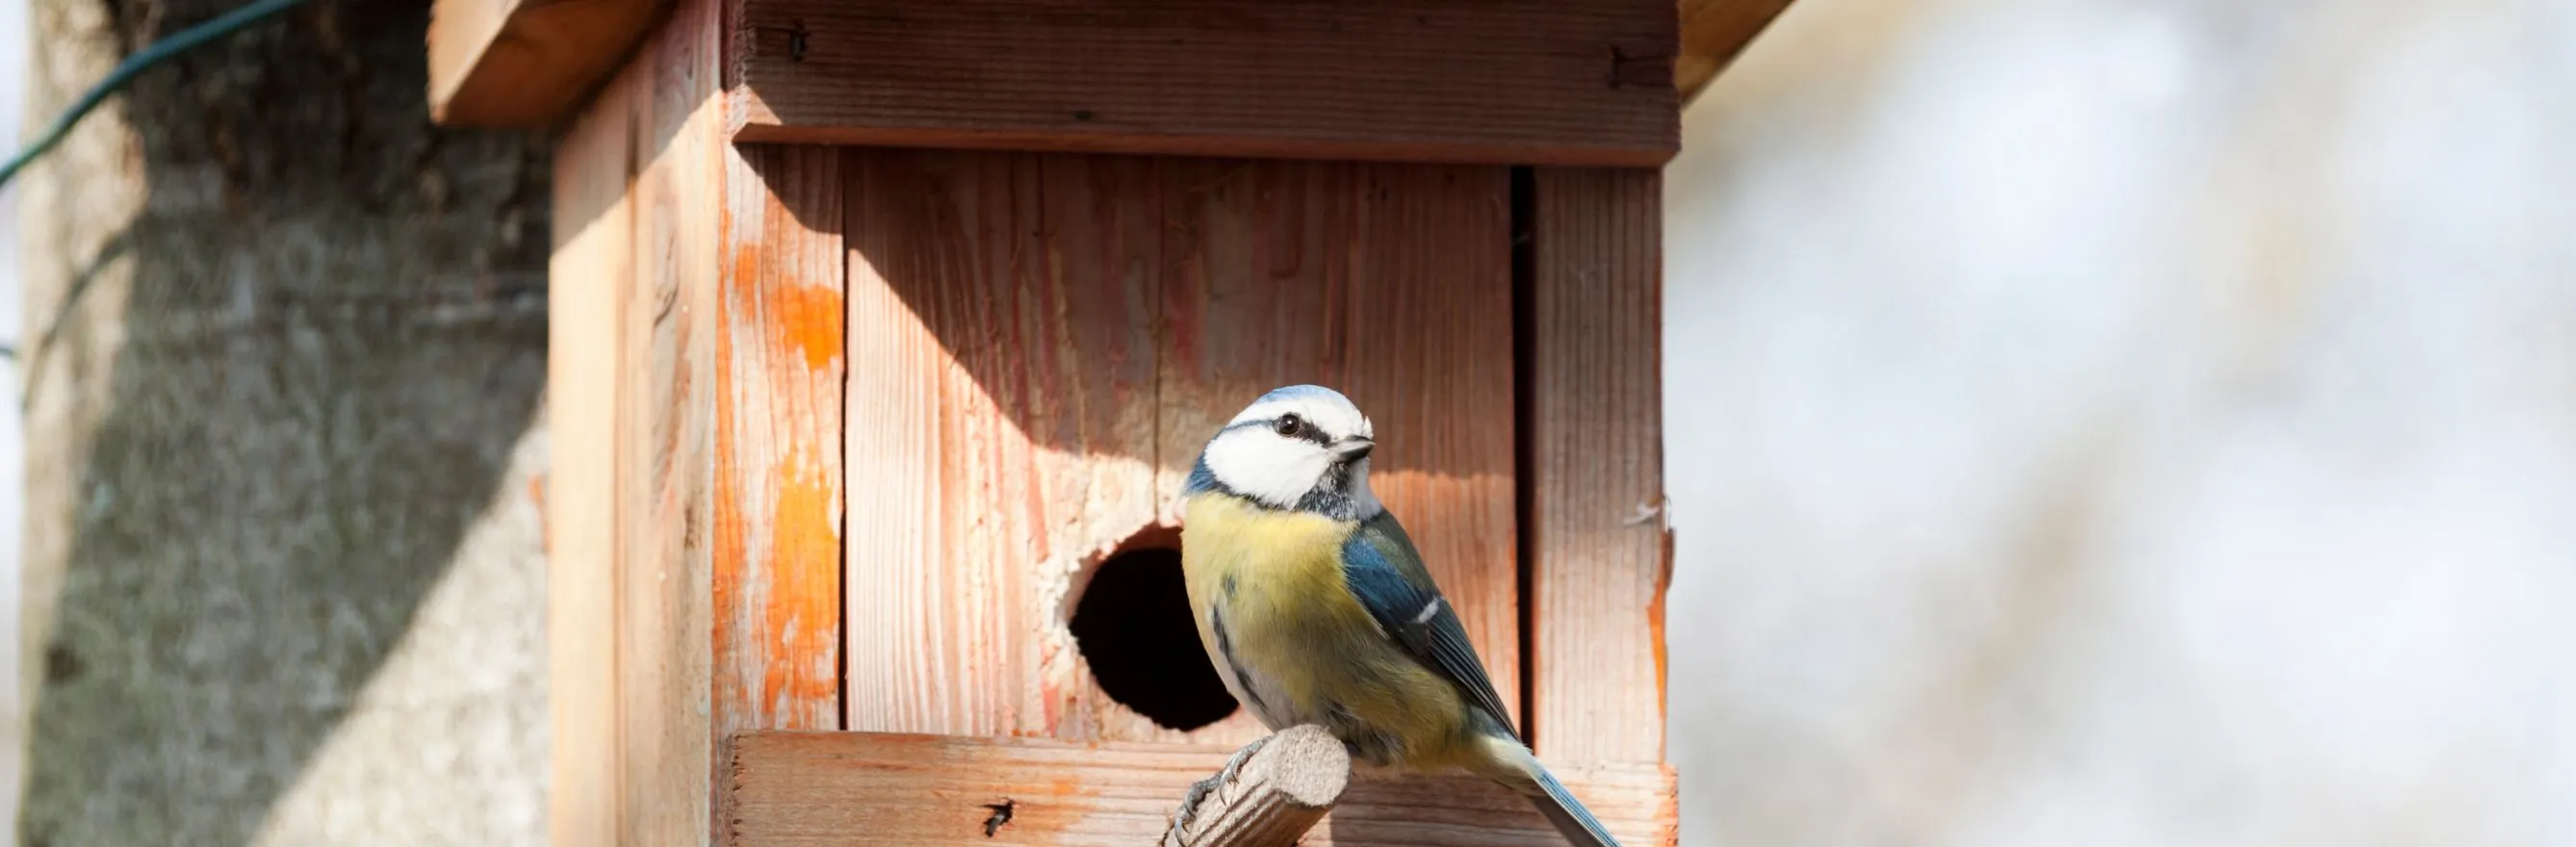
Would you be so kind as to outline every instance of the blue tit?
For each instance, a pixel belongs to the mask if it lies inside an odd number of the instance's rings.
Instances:
[[[1371,423],[1351,401],[1332,389],[1301,384],[1270,391],[1233,418],[1205,445],[1184,488],[1183,558],[1188,594],[1203,645],[1229,692],[1273,731],[1303,724],[1320,724],[1345,743],[1355,759],[1369,765],[1431,772],[1461,770],[1494,780],[1529,799],[1572,843],[1586,847],[1616,847],[1616,841],[1523,744],[1457,616],[1438,589],[1404,529],[1371,492],[1367,476],[1374,443]],[[1219,777],[1193,790],[1188,807]]]

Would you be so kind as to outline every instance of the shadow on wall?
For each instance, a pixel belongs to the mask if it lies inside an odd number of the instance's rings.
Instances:
[[[43,531],[68,536],[67,562],[34,705],[20,844],[247,844],[346,719],[486,510],[535,418],[544,379],[547,154],[522,135],[434,132],[424,110],[424,4],[323,3],[183,57],[134,84],[123,110],[140,139],[146,208],[96,254],[62,256],[72,287],[61,310],[29,316],[30,330],[55,329],[29,356],[32,453],[81,451],[50,462],[69,495]],[[106,6],[121,53],[235,6],[226,0],[135,0]],[[439,725],[418,725],[422,748],[384,751],[371,776],[394,792],[438,763]],[[53,167],[67,197],[103,174],[65,161]],[[120,324],[100,301],[125,269],[133,281]],[[63,36],[60,9],[38,19],[47,36]],[[83,221],[41,222],[68,237]]]

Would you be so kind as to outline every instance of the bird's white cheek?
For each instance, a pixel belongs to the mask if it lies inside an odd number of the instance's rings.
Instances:
[[[1221,439],[1208,450],[1210,469],[1225,485],[1244,495],[1275,504],[1293,504],[1306,493],[1320,476],[1326,459],[1319,450],[1298,449],[1303,444],[1263,437],[1257,433],[1244,434]]]

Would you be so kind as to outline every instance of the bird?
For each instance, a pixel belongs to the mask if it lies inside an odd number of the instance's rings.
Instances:
[[[1270,390],[1239,412],[1208,439],[1182,488],[1181,546],[1187,595],[1204,649],[1227,690],[1273,732],[1304,724],[1320,725],[1345,744],[1353,759],[1377,768],[1428,772],[1463,771],[1490,779],[1523,796],[1577,847],[1619,847],[1599,821],[1539,762],[1514,726],[1452,604],[1444,598],[1407,533],[1369,488],[1368,473],[1376,445],[1371,421],[1342,392],[1303,383]],[[1238,751],[1222,772],[1193,786],[1176,817],[1182,825],[1207,792],[1228,781],[1262,741]]]

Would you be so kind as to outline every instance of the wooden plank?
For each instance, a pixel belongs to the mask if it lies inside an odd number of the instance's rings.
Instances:
[[[849,490],[849,729],[1241,744],[1263,731],[1247,714],[1189,733],[1160,728],[1099,691],[1064,626],[1091,561],[1145,527],[1178,525],[1172,503],[1191,460],[1214,426],[1266,389],[1303,380],[1343,386],[1375,414],[1387,454],[1374,477],[1380,495],[1405,516],[1504,690],[1519,689],[1507,172],[1493,167],[1413,167],[868,148],[849,151],[845,212],[851,273],[849,361],[873,363],[850,372],[848,474],[872,482]]]
[[[613,697],[605,712],[581,716],[615,726],[616,813],[612,843],[690,843],[709,838],[714,735],[710,721],[713,421],[720,224],[725,205],[721,103],[717,90],[717,0],[681,0],[670,16],[576,123],[575,135],[626,148],[632,171],[625,188],[630,274],[615,294],[617,330],[614,450],[615,584],[606,587],[615,616]],[[602,222],[575,218],[556,224],[577,229]]]
[[[1681,52],[1674,66],[1677,87],[1685,104],[1695,97],[1757,36],[1790,5],[1790,0],[1679,0]]]
[[[1678,18],[1672,0],[1391,0],[1279,3],[1268,0],[743,0],[731,94],[735,138],[748,141],[1376,160],[1658,166],[1678,151],[1678,98],[1672,82]]]
[[[1068,540],[1073,551],[1097,560],[1119,541],[1157,523],[1159,491],[1155,487],[1160,271],[1160,248],[1167,229],[1162,204],[1163,161],[1142,157],[1045,154],[1027,157],[1038,165],[1038,211],[1045,279],[1061,334],[1074,343],[1015,355],[1032,355],[1052,380],[1093,382],[1100,389],[1079,395],[1056,392],[1069,401],[1042,415],[1081,422],[1069,430],[1056,422],[1057,459],[1043,466],[1053,481],[1044,494],[1049,502],[1081,504],[1081,533]],[[1035,583],[1041,657],[1039,692],[1049,735],[1076,740],[1164,741],[1250,739],[1250,732],[1228,733],[1223,724],[1189,733],[1165,728],[1112,699],[1098,684],[1065,625],[1091,574],[1049,558]],[[1160,536],[1176,548],[1178,535],[1165,531]]]
[[[617,71],[620,61],[634,49],[670,0],[434,0],[428,36],[428,101],[433,122],[453,126],[538,128],[550,126],[579,107],[581,99]]]
[[[1372,455],[1371,486],[1405,526],[1449,601],[1456,608],[1498,692],[1518,722],[1522,685],[1519,593],[1510,192],[1509,171],[1488,167],[1364,166],[1355,168],[1358,192],[1346,391],[1371,418],[1382,447]]]
[[[840,150],[756,146],[726,150],[725,280],[717,341],[713,683],[713,731],[720,736],[742,728],[835,729],[840,727],[842,424],[845,357]]]
[[[628,107],[621,88],[604,98],[593,118],[575,123],[556,148],[554,183],[555,240],[549,266],[549,376],[547,413],[552,460],[547,480],[549,698],[551,735],[550,844],[571,845],[615,844],[620,798],[618,744],[616,639],[618,431],[621,303],[634,281],[634,210],[625,190],[637,166],[625,123],[596,116],[622,116]]]
[[[1406,527],[1465,624],[1498,689],[1516,704],[1520,683],[1512,356],[1509,177],[1505,168],[1266,161],[1177,160],[1167,163],[1166,202],[1171,229],[1166,237],[1161,498],[1170,510],[1198,450],[1222,423],[1263,392],[1285,384],[1316,383],[1340,388],[1371,417],[1381,446],[1372,461],[1371,486]]]
[[[1134,720],[1110,721],[1084,680],[1079,654],[1064,624],[1084,563],[1152,523],[1152,248],[1160,223],[1144,190],[1151,163],[1136,159],[874,149],[849,151],[845,217],[850,260],[850,360],[869,364],[850,373],[847,452],[852,486],[848,518],[849,728],[975,734],[1138,733]]]
[[[729,748],[720,843],[740,847],[796,847],[800,845],[1132,845],[1153,843],[1189,784],[1218,770],[1233,751],[1225,746],[1105,743],[858,733],[762,732],[735,736]],[[1305,845],[1368,846],[1498,845],[1560,847],[1566,842],[1524,800],[1490,783],[1470,777],[1360,776]],[[1640,764],[1559,770],[1558,775],[1627,847],[1675,845],[1678,814],[1672,772],[1660,765]],[[1007,822],[985,829],[1001,815],[995,807],[1008,808]]]
[[[1539,168],[1534,174],[1526,388],[1529,407],[1528,510],[1533,614],[1534,746],[1548,760],[1580,763],[1661,761],[1663,749],[1665,589],[1670,577],[1669,539],[1662,516],[1660,404],[1661,184],[1654,170]]]

